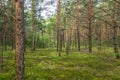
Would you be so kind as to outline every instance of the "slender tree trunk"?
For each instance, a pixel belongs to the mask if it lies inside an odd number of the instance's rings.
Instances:
[[[71,50],[72,39],[72,35],[71,31],[72,33],[72,28],[70,26],[69,31],[69,46]]]
[[[35,47],[37,47],[38,39],[38,35],[36,31],[35,42]]]
[[[88,36],[89,42],[89,52],[92,53],[92,13],[93,15],[92,11],[92,7],[93,1],[91,0],[89,0],[89,32]]]
[[[70,45],[69,40],[69,30],[67,30],[66,33],[66,55],[70,54],[69,53],[70,47],[69,43]]]
[[[64,40],[65,36],[65,31],[63,29],[62,34],[62,41],[63,49],[65,47],[64,42],[65,44],[65,38]]]
[[[4,60],[4,54],[3,56],[5,49],[5,42],[6,30],[6,18],[7,17],[3,16],[3,20],[4,20],[3,24],[2,37],[1,44],[2,42],[1,54],[2,52],[1,59],[1,67],[2,71],[4,67],[3,65],[4,63],[3,58]],[[5,9],[5,2],[6,1],[2,0],[2,4],[1,4],[3,9]]]
[[[6,31],[5,29],[4,38],[4,42],[3,40],[4,44],[4,50],[7,51],[7,36]]]
[[[7,40],[9,47],[11,47],[11,40],[13,40],[11,39],[11,32],[10,31],[8,36],[8,41]],[[9,42],[8,41],[9,41]]]
[[[44,41],[44,33],[42,29],[42,40],[43,44],[42,48],[45,48]]]
[[[32,0],[32,47],[31,45],[32,49],[31,50],[32,52],[35,51],[35,0]]]
[[[59,55],[60,56],[61,56],[61,52],[62,48],[61,43],[62,45],[61,38],[61,14],[60,5],[61,1],[60,3],[61,0],[58,0],[57,5],[58,3],[57,7],[58,5],[57,10],[57,49],[59,52],[58,51]]]
[[[12,39],[12,50],[15,49],[15,32],[13,30]]]
[[[102,50],[102,28],[104,25],[103,21],[100,22],[101,24],[99,28],[98,39],[98,52],[101,52]],[[102,16],[104,16],[104,11],[102,10]],[[104,5],[102,5],[102,9],[104,8]],[[102,4],[103,2],[103,0],[102,0]]]
[[[11,49],[13,50],[14,49],[13,45],[14,47],[14,40],[13,33],[11,33],[11,38],[12,36],[11,41]]]
[[[60,56],[61,56],[62,46],[62,30],[63,29],[59,28],[59,47],[58,45],[59,49],[58,47],[59,51],[58,49],[59,53],[58,51],[59,55]]]
[[[77,49],[76,48],[75,46],[76,44],[75,34],[76,32],[75,27],[73,27],[73,50]]]
[[[57,52],[59,49],[59,28],[57,26]]]
[[[100,25],[98,32],[98,53],[100,53],[102,49],[102,43],[101,34],[102,32],[101,27]]]
[[[76,22],[77,30],[77,34],[78,46],[78,51],[80,51],[80,29],[79,28],[80,26],[79,21],[80,23],[79,18],[79,11],[78,4],[78,0],[76,0]]]
[[[76,28],[75,31],[75,50],[77,47],[77,37]]]
[[[4,64],[3,59],[4,59],[3,56],[4,58],[3,53],[3,48],[4,50],[3,45],[3,37],[2,35],[1,44],[2,44],[1,49],[1,67],[2,71],[4,66],[2,65]],[[2,30],[2,34],[3,36],[3,32]]]
[[[15,44],[15,62],[16,60],[15,65],[15,69],[16,67],[15,72],[16,72],[15,75],[15,80],[24,80],[24,37],[25,33],[24,28],[24,0],[15,0],[15,19],[16,17],[15,26],[15,41],[16,39]]]
[[[117,24],[117,15],[118,5],[117,0],[114,0],[114,21],[113,34],[113,39],[114,51],[116,54],[116,58],[120,58],[120,57],[118,49],[117,34],[118,27]]]

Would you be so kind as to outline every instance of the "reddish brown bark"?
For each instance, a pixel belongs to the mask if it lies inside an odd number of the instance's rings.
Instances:
[[[117,55],[116,58],[119,58],[120,57],[118,53],[119,52],[118,49],[117,34],[118,30],[117,32],[118,28],[117,21],[117,15],[118,5],[117,0],[114,0],[114,21],[113,34],[113,39],[114,51],[116,54]]]
[[[89,52],[92,53],[92,20],[93,10],[92,12],[93,1],[91,0],[89,0],[89,32],[88,36],[89,42]]]
[[[76,0],[76,21],[77,33],[78,46],[78,51],[80,51],[80,29],[79,28],[80,26],[79,21],[80,23],[79,18],[79,11],[78,4],[78,0]]]
[[[15,65],[16,69],[15,70],[16,74],[15,72],[15,79],[18,80],[24,80],[24,34],[25,36],[24,27],[24,0],[15,0],[15,19],[16,17],[15,26],[15,41],[16,39],[15,46],[16,46],[15,49],[15,62],[16,60]]]
[[[61,0],[58,0],[57,5],[58,3],[57,8],[57,49],[59,53],[59,56],[61,56],[62,44],[62,43],[61,39],[62,41],[61,37],[62,38],[61,34],[62,36],[61,31],[62,31],[61,26],[61,11],[60,7],[61,3],[60,5],[61,1],[60,3]]]

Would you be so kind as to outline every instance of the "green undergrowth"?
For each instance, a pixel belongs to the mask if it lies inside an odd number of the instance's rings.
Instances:
[[[31,53],[30,49],[26,51],[25,56],[25,80],[120,80],[120,60],[116,60],[114,56],[116,55],[110,51],[106,52],[100,53],[93,52],[92,54],[87,52],[77,52],[71,51],[69,55],[66,55],[64,50],[62,53],[62,56],[58,56],[57,52],[55,50],[47,49],[44,49],[40,50],[36,50],[35,52]],[[14,62],[15,56],[14,51],[6,51],[8,52],[4,52],[4,70],[0,70],[0,80],[14,80],[15,75],[15,71]],[[0,65],[1,67],[1,63]]]

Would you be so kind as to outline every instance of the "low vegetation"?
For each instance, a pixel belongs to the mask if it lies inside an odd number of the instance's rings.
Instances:
[[[67,57],[64,51],[62,52],[62,56],[58,56],[56,50],[50,49],[39,49],[41,50],[37,50],[33,53],[29,50],[26,51],[25,56],[25,80],[120,80],[120,60],[115,59],[115,54],[109,51],[107,52],[98,53],[94,52],[95,53],[80,52],[71,51],[69,55]],[[0,80],[14,80],[15,72],[15,66],[14,68],[15,63],[14,52],[12,51],[8,51],[4,53],[4,69],[0,71]]]

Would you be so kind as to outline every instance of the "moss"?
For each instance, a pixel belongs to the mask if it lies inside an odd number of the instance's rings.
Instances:
[[[98,54],[94,53],[93,54],[89,54],[82,52],[71,52],[67,57],[63,51],[62,56],[59,57],[57,54],[58,53],[54,50],[45,49],[43,50],[38,50],[33,53],[30,53],[28,49],[26,53],[25,54],[25,80],[120,80],[120,65],[120,60],[115,59],[114,57],[114,53],[109,52],[105,53]],[[13,54],[14,55],[13,51],[8,51],[10,52],[5,52],[5,56],[6,58],[4,60],[4,71],[0,70],[0,80],[14,80],[15,75],[14,58]]]

